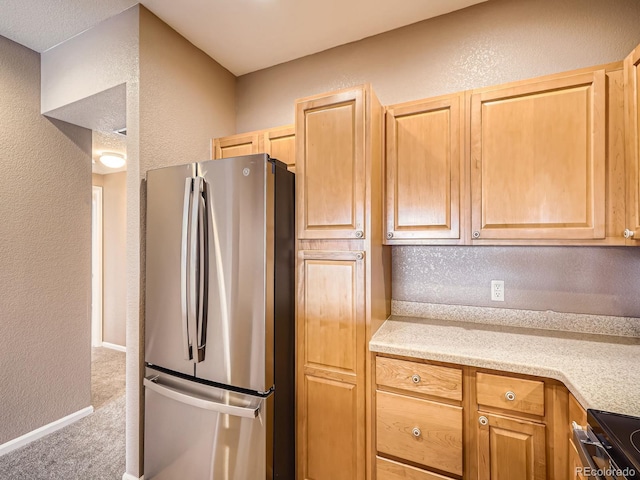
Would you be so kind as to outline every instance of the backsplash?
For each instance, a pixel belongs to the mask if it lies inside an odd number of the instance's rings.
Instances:
[[[640,249],[621,247],[497,247],[400,246],[392,247],[392,298],[397,301],[476,306],[603,315],[640,317]],[[490,301],[490,280],[504,280],[505,302]]]

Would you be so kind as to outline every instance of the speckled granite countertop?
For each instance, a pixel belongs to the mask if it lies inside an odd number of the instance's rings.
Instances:
[[[422,318],[392,315],[373,337],[370,343],[370,351],[458,364],[551,378],[561,381],[585,408],[593,408],[636,416],[640,416],[640,338],[591,334],[562,331]]]

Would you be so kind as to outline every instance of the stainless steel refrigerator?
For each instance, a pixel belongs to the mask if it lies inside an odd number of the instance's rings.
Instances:
[[[148,171],[146,193],[146,258],[144,418],[144,479],[234,480],[295,479],[294,368],[294,176],[284,164],[263,154],[209,161]]]

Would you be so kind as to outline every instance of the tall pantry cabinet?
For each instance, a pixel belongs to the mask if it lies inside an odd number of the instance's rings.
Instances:
[[[383,170],[382,165],[382,107],[369,85],[365,85],[302,99],[296,102],[297,244],[297,373],[298,480],[364,480],[369,466],[372,437],[370,425],[371,397],[369,339],[390,313],[390,250],[382,245]]]

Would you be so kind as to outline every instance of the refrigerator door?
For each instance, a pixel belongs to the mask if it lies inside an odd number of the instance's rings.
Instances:
[[[192,480],[234,480],[265,479],[270,470],[267,440],[267,420],[269,399],[244,395],[182,379],[147,369],[145,380],[145,418],[144,479],[171,480],[182,478]]]
[[[261,154],[198,163],[198,174],[204,178],[208,199],[207,223],[208,227],[208,281],[206,339],[206,348],[203,361],[196,366],[196,377],[211,381],[259,392],[267,392],[273,385],[273,206],[274,174],[267,155]]]
[[[172,370],[190,375],[194,375],[194,369],[192,341],[189,335],[188,261],[189,255],[189,220],[193,205],[191,191],[196,173],[196,164],[191,164],[149,171],[147,175],[146,240],[146,298],[145,339],[145,361]]]

